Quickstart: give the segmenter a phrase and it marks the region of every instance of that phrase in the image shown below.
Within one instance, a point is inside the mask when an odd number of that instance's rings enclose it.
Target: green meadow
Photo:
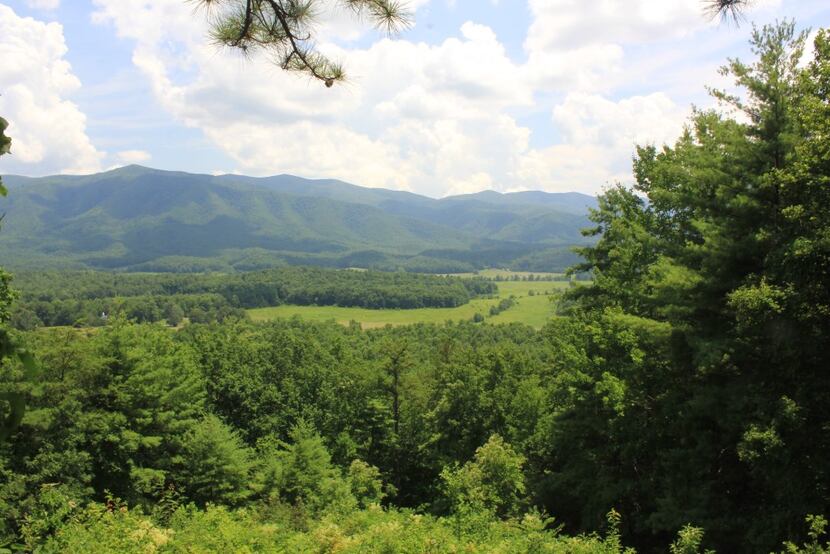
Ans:
[[[364,329],[420,323],[443,323],[450,321],[470,320],[478,313],[482,314],[488,323],[523,323],[540,329],[555,311],[554,293],[567,288],[570,283],[561,281],[506,281],[497,283],[499,291],[496,297],[475,299],[467,304],[453,308],[434,308],[385,310],[330,306],[307,306],[287,305],[247,310],[253,321],[265,321],[282,318],[298,317],[311,321],[335,321],[346,326],[352,321],[359,322]],[[516,303],[508,309],[494,316],[489,316],[490,308],[511,295],[515,297]],[[513,274],[502,270],[493,270],[506,277]]]
[[[461,277],[481,277],[493,279],[498,278],[510,279],[515,277],[522,278],[527,278],[531,276],[551,280],[558,277],[563,277],[562,273],[539,272],[519,271],[515,271],[504,269],[491,268],[472,273],[454,273],[449,275]]]

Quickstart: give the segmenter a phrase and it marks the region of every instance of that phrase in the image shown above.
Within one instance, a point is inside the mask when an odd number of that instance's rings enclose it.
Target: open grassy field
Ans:
[[[565,274],[559,273],[514,271],[503,269],[484,269],[486,270],[481,270],[476,273],[459,273],[449,274],[449,275],[461,277],[473,277],[475,276],[487,278],[495,278],[499,277],[506,278],[517,277],[524,278],[531,275],[550,279],[563,276]]]
[[[498,297],[476,299],[467,304],[454,308],[431,308],[407,310],[378,310],[346,307],[326,306],[300,306],[288,305],[248,310],[250,317],[255,321],[265,321],[280,318],[290,318],[296,316],[313,321],[327,321],[332,320],[345,325],[352,321],[358,321],[364,329],[382,327],[389,325],[404,325],[416,323],[444,323],[448,321],[459,321],[472,319],[476,313],[481,313],[489,323],[505,323],[518,322],[540,328],[554,312],[555,306],[551,300],[553,292],[567,288],[569,283],[560,281],[556,282],[544,282],[507,281],[497,283],[499,290]],[[490,307],[498,304],[500,300],[514,295],[517,301],[514,306],[494,316],[489,315]]]

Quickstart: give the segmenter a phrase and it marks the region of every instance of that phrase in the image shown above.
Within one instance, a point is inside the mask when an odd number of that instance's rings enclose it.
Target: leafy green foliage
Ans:
[[[372,505],[379,505],[386,494],[379,469],[361,460],[354,460],[349,467],[347,477],[351,492],[358,502],[361,508],[367,508]]]
[[[559,414],[550,422],[550,498],[576,493],[581,510],[566,519],[591,528],[609,504],[636,514],[634,534],[663,536],[689,523],[706,531],[705,539],[728,551],[770,551],[791,534],[805,514],[828,512],[828,475],[821,461],[830,457],[830,443],[822,432],[830,420],[826,400],[830,387],[827,377],[830,297],[827,286],[830,267],[827,244],[830,203],[828,195],[828,80],[830,61],[826,30],[818,33],[813,61],[802,67],[805,35],[788,22],[754,30],[751,43],[756,60],[750,64],[731,59],[723,72],[734,77],[740,94],[711,91],[728,108],[742,113],[740,122],[716,111],[695,112],[684,135],[673,147],[640,147],[634,164],[635,188],[615,187],[606,192],[593,215],[597,245],[581,250],[587,261],[576,269],[594,272],[594,286],[575,289],[569,295],[572,317],[556,324],[551,335],[563,381],[554,397]],[[703,544],[688,527],[681,538],[692,550]]]
[[[638,425],[659,403],[630,395],[636,389],[600,366],[584,366],[579,349],[613,344],[628,373],[667,370],[659,361],[669,341],[664,325],[612,312],[605,323],[560,319],[542,335],[527,327],[475,325],[417,326],[370,331],[296,321],[261,324],[242,322],[188,326],[177,332],[158,325],[113,323],[99,330],[57,329],[29,333],[26,338],[44,368],[33,384],[24,385],[31,405],[21,428],[0,451],[3,475],[0,497],[6,540],[66,552],[98,541],[104,551],[127,551],[153,544],[160,550],[249,548],[298,550],[331,547],[422,551],[428,545],[477,545],[481,548],[524,548],[556,552],[623,552],[623,537],[637,522],[621,527],[618,514],[609,525],[602,516],[592,529],[609,528],[605,538],[558,536],[558,526],[526,507],[535,504],[570,523],[574,507],[617,504],[624,513],[632,512],[629,491],[638,492],[635,500],[649,506],[651,481],[636,480],[637,471],[655,471],[646,463],[621,449],[627,437],[637,436],[654,445]],[[598,461],[629,471],[632,486],[619,488],[607,473],[597,470]],[[676,544],[688,551],[698,535],[684,531]],[[395,510],[391,505],[420,506],[420,515]],[[392,367],[399,367],[396,410]],[[601,333],[604,326],[616,326],[612,342]],[[8,367],[5,381],[16,379],[18,369]],[[604,444],[608,432],[615,433],[616,444]],[[582,390],[583,399],[568,399],[573,390]],[[107,500],[107,491],[127,501]],[[428,516],[452,510],[450,518]],[[395,345],[406,345],[404,358]]]
[[[806,543],[801,547],[791,542],[785,543],[785,548],[781,554],[827,554],[830,550],[830,540],[821,545],[822,539],[826,536],[827,526],[827,519],[822,516],[811,515],[806,517],[806,522],[809,528],[807,535],[810,542]]]
[[[704,533],[702,529],[696,528],[688,525],[679,531],[677,540],[670,545],[670,550],[671,554],[697,554],[701,552],[701,546],[703,539]],[[705,554],[712,554],[715,551],[707,550]]]
[[[518,515],[526,491],[523,470],[525,459],[498,435],[493,435],[485,444],[477,449],[474,459],[455,469],[446,468],[440,473],[453,511],[460,512],[471,510],[478,512],[489,512],[500,517]]]
[[[192,353],[180,345],[161,327],[136,328],[119,324],[85,337],[75,330],[70,338],[63,333],[36,333],[31,344],[44,365],[38,375],[26,379],[19,364],[4,367],[3,383],[13,383],[26,398],[27,410],[20,426],[8,439],[0,452],[5,479],[0,487],[0,498],[7,507],[2,516],[8,529],[14,529],[21,516],[31,510],[39,488],[59,482],[78,500],[88,499],[93,492],[101,495],[106,491],[133,502],[151,501],[161,494],[166,483],[174,481],[187,445],[183,443],[200,420],[204,394]]]
[[[45,553],[94,551],[103,553],[194,552],[341,552],[346,553],[381,552],[412,553],[429,552],[447,554],[461,551],[480,552],[532,552],[556,554],[630,554],[632,550],[621,547],[614,533],[605,538],[594,535],[574,537],[561,536],[544,529],[544,520],[530,514],[518,523],[493,522],[477,533],[456,535],[446,520],[399,510],[383,510],[376,506],[343,514],[333,514],[311,522],[308,528],[297,529],[287,517],[251,510],[230,510],[224,507],[211,506],[205,510],[181,509],[174,515],[169,526],[161,526],[140,512],[124,509],[109,510],[103,505],[92,505],[77,514],[52,538],[37,546]]]

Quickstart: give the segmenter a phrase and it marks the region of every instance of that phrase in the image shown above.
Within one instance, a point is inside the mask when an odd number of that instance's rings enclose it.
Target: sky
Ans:
[[[337,8],[337,0],[322,0],[317,39],[321,51],[344,64],[349,80],[330,89],[304,76],[286,73],[261,56],[244,58],[235,52],[219,49],[208,41],[206,15],[187,0],[0,0],[0,115],[9,121],[14,154],[0,159],[0,174],[40,175],[92,173],[134,163],[164,169],[214,174],[233,173],[261,176],[286,173],[312,178],[335,178],[366,186],[406,190],[434,197],[491,189],[504,192],[521,190],[574,191],[595,194],[612,183],[629,183],[635,144],[671,144],[682,131],[693,107],[714,108],[705,86],[730,87],[730,82],[716,71],[730,57],[752,60],[748,42],[753,26],[788,18],[813,31],[830,25],[830,3],[825,0],[757,0],[740,26],[708,20],[699,0],[409,0],[415,25],[389,38]]]

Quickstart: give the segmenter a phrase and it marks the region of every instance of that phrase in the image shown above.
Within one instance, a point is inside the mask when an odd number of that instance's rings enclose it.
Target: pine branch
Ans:
[[[211,36],[217,44],[240,49],[246,53],[252,48],[262,48],[276,51],[279,65],[285,70],[303,72],[331,87],[337,81],[343,80],[345,76],[341,65],[332,62],[316,50],[313,39],[316,0],[195,0],[209,10],[216,8],[219,12],[212,25]],[[352,11],[358,17],[367,16],[375,26],[390,34],[397,32],[410,24],[410,14],[399,0],[340,0],[341,6]]]
[[[704,0],[704,11],[712,20],[719,19],[723,22],[732,22],[737,26],[745,20],[744,10],[752,4],[755,0]]]

